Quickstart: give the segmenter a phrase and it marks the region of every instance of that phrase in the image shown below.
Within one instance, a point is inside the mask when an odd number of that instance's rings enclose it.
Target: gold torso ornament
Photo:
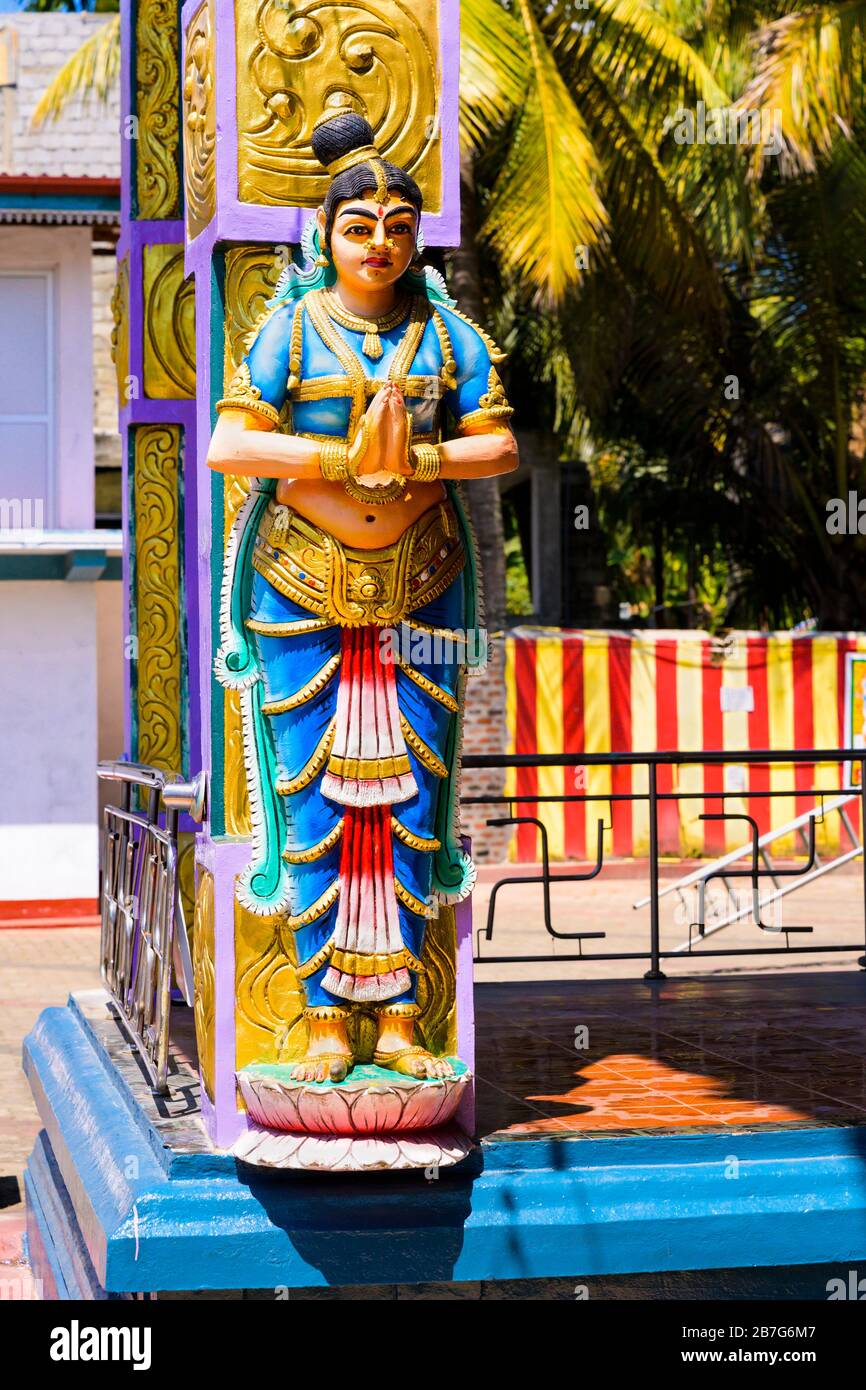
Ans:
[[[454,512],[446,501],[430,508],[404,531],[396,541],[377,550],[346,545],[284,503],[271,499],[262,520],[252,560],[254,568],[280,592],[305,609],[340,626],[393,625],[409,613],[424,606],[447,589],[464,567],[465,557]]]

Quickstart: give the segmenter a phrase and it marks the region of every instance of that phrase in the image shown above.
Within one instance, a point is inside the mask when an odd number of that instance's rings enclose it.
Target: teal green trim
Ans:
[[[282,858],[286,835],[284,812],[276,791],[277,771],[275,755],[268,724],[262,710],[264,691],[257,651],[244,622],[250,609],[253,573],[252,555],[261,517],[275,486],[275,479],[258,479],[234,522],[226,552],[221,590],[220,646],[215,663],[215,677],[225,688],[239,690],[253,829],[252,861],[238,881],[237,899],[255,913],[270,913],[284,909],[288,903],[289,875]]]
[[[240,696],[245,720],[250,719],[255,755],[256,786],[250,788],[251,801],[257,799],[264,825],[264,834],[255,836],[252,863],[241,876],[238,885],[238,898],[241,903],[260,913],[270,914],[283,910],[288,906],[289,876],[282,857],[286,837],[284,816],[280,799],[276,792],[277,770],[273,743],[261,708],[265,693],[263,680],[259,680]]]
[[[80,194],[22,194],[0,193],[0,209],[30,210],[55,212],[72,211],[89,211],[120,212],[120,195]]]
[[[332,1089],[343,1090],[360,1081],[378,1085],[394,1084],[395,1071],[372,1063],[354,1064],[348,1078],[338,1082],[327,1079],[317,1084],[317,1093]],[[243,1075],[291,1084],[295,1063],[248,1063],[242,1070]],[[447,1058],[451,1063],[455,1077],[459,1078],[468,1072],[468,1066],[456,1056]],[[436,1087],[441,1084],[438,1078],[417,1078],[422,1088]]]
[[[65,554],[53,555],[34,554],[30,555],[0,555],[0,582],[31,582],[49,580],[69,582],[66,570],[69,557]],[[123,576],[121,556],[106,556],[104,552],[96,552],[104,566],[99,574],[94,574],[89,582],[122,581]]]

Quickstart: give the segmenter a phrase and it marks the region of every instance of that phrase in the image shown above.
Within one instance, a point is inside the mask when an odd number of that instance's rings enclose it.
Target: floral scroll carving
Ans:
[[[210,6],[206,2],[194,13],[187,30],[183,90],[184,120],[184,158],[187,232],[191,239],[200,233],[210,221],[215,209],[216,170],[215,165],[216,135],[216,117],[214,83],[214,37]]]
[[[178,68],[176,55],[178,42],[177,5],[171,0],[139,0],[136,27],[136,67],[138,130],[136,149],[136,176],[137,216],[148,219],[172,219],[180,216],[179,183],[179,123],[177,102]]]
[[[311,128],[324,107],[351,105],[371,122],[380,153],[414,176],[422,189],[426,208],[433,213],[441,209],[439,105],[439,0],[317,0],[287,6],[283,0],[236,0],[238,147],[239,194],[241,201],[266,205],[317,206],[323,199],[329,179],[311,152]]]
[[[194,1011],[197,1045],[203,1086],[209,1098],[214,1099],[215,1036],[215,947],[214,880],[210,873],[201,870],[195,902],[194,937]]]
[[[155,425],[135,428],[133,500],[134,518],[135,607],[137,642],[137,761],[168,770],[182,770],[180,565],[179,492],[181,433],[179,426]]]
[[[150,244],[143,248],[144,333],[143,356],[144,393],[151,399],[195,399],[195,314],[193,281],[184,278],[184,253],[181,245]]]

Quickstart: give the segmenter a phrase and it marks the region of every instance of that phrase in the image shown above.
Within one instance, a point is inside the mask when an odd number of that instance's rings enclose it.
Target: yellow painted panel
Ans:
[[[767,676],[770,746],[774,751],[794,748],[793,667],[792,639],[786,635],[772,634],[767,642]],[[771,805],[771,824],[774,829],[793,819],[796,814],[795,796],[773,797]],[[794,789],[795,783],[793,766],[781,764],[772,766],[770,773],[770,785],[773,792]],[[777,854],[789,854],[797,851],[798,845],[793,836],[786,836],[783,840],[773,841],[773,852]]]
[[[632,748],[637,751],[655,751],[657,746],[656,675],[656,648],[654,640],[637,635],[633,639],[631,651],[631,700]],[[633,802],[632,807],[633,852],[636,857],[649,852],[649,810],[646,802]],[[635,766],[632,770],[632,790],[635,794],[648,792],[648,768]]]
[[[677,684],[678,736],[677,745],[681,751],[700,751],[703,747],[703,714],[702,639],[683,638],[677,642],[676,680]],[[682,801],[678,803],[684,853],[704,854],[704,824],[699,818],[706,806],[702,799]],[[701,793],[704,788],[703,767],[697,766],[679,766],[675,773],[675,790],[688,793]]]
[[[560,753],[564,748],[563,714],[563,644],[561,640],[540,639],[536,646],[536,694],[538,751]],[[548,830],[549,850],[552,859],[563,859],[565,854],[564,803],[539,804],[538,815]],[[564,788],[564,768],[538,768],[538,795],[562,795]]]
[[[585,747],[587,752],[611,752],[608,639],[604,634],[586,633],[583,650],[583,664],[585,720]],[[589,800],[586,804],[586,843],[590,856],[597,841],[597,822],[601,818],[607,826],[612,826],[610,802]],[[612,787],[611,771],[609,767],[587,766],[586,788],[588,796],[610,794]],[[605,854],[612,853],[612,833],[609,829],[605,835]]]

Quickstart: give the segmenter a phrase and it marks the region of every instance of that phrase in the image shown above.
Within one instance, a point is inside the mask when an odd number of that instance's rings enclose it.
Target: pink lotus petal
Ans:
[[[300,1124],[296,1127],[309,1133],[320,1134],[351,1135],[354,1131],[349,1097],[341,1087],[309,1085],[303,1085],[298,1097],[297,1106]]]
[[[388,1134],[400,1128],[404,1107],[404,1100],[399,1088],[379,1084],[361,1090],[353,1099],[351,1109],[352,1124],[355,1133]]]

